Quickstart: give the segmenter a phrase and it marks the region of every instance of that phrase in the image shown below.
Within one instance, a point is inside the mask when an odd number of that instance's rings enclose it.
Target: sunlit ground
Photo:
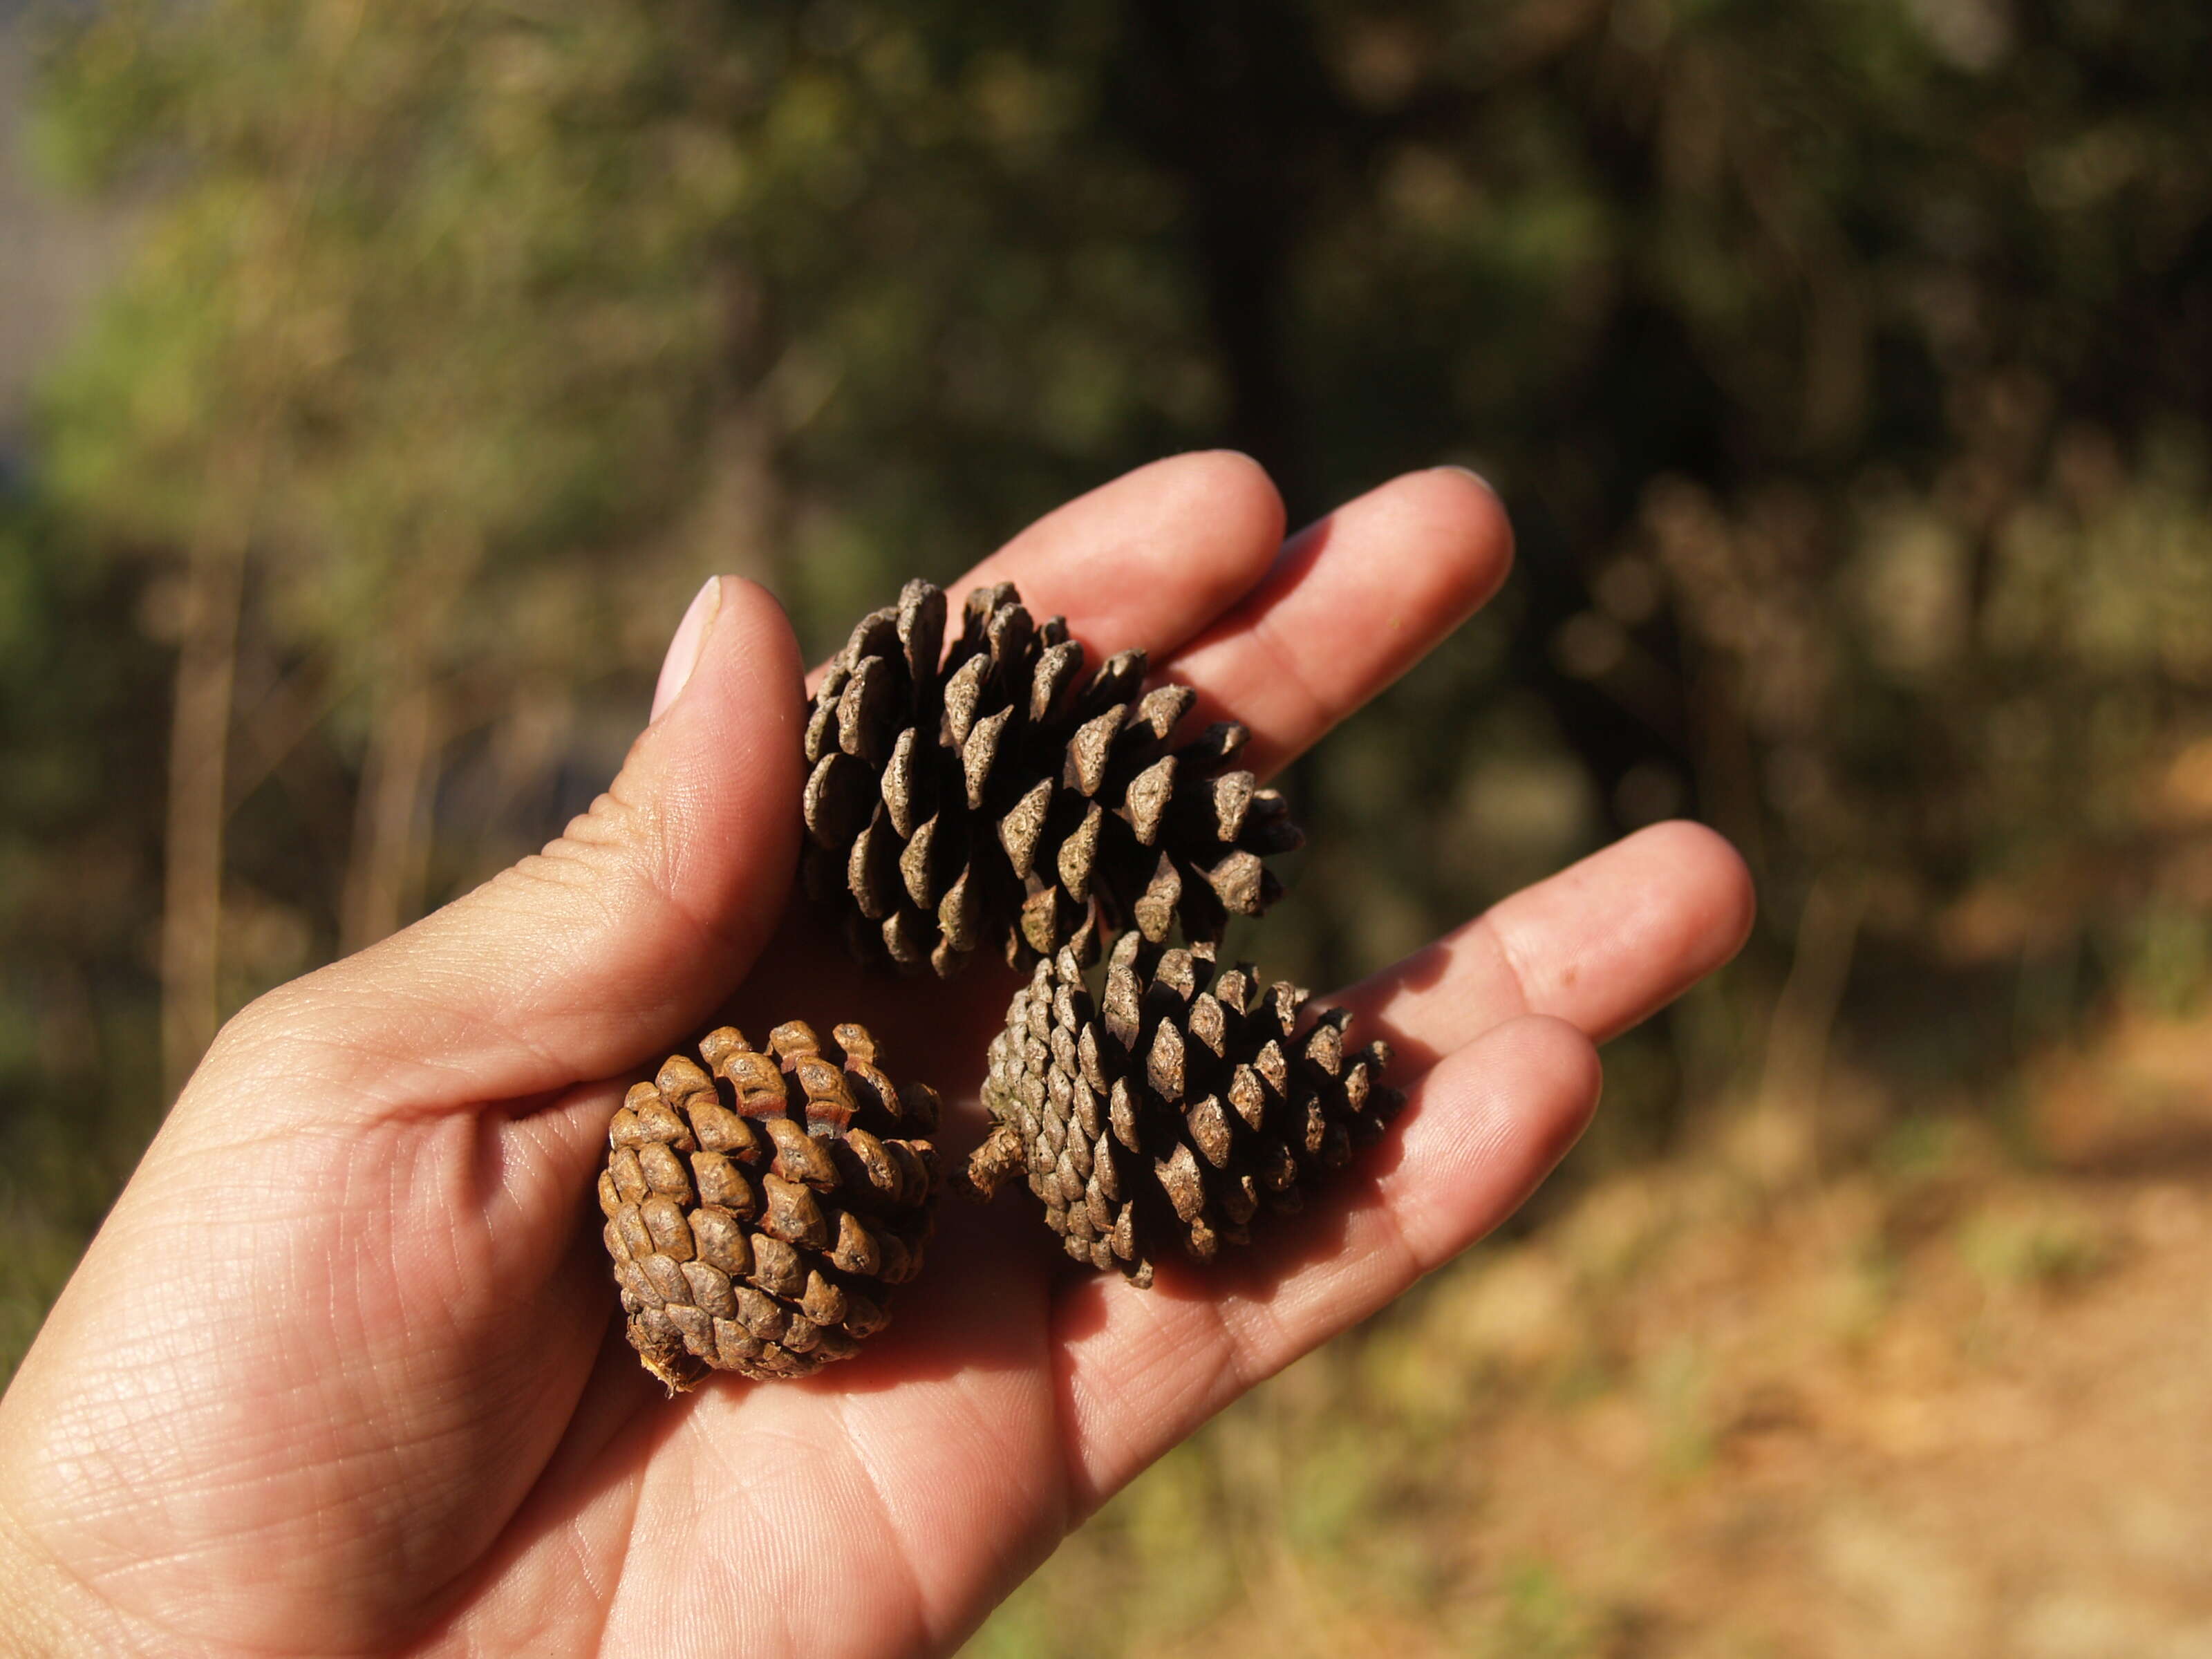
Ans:
[[[2017,1128],[2002,1137],[1933,1099],[1845,1169],[1823,1168],[1821,1119],[1864,1111],[1864,1080],[1832,1075],[1817,1105],[1747,1102],[1705,1146],[1668,1164],[1601,1182],[1531,1240],[1475,1251],[1367,1332],[1299,1365],[1143,1480],[1069,1544],[972,1644],[975,1656],[1315,1654],[1767,1656],[2019,1655],[2025,1659],[2175,1659],[2212,1654],[2212,1024],[2127,1019],[2090,1054],[2022,1079]]]

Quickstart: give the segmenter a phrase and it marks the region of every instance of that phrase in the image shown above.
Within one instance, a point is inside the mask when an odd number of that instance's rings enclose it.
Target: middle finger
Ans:
[[[1399,1053],[1395,1066],[1409,1075],[1426,1067],[1507,1019],[1531,1012],[1568,1020],[1593,1041],[1602,1042],[1647,1017],[1735,955],[1748,933],[1756,904],[1750,877],[1740,855],[1721,836],[1692,822],[1671,822],[1649,827],[1500,902],[1486,913],[1331,1000],[1353,1013],[1357,1029],[1386,1037]]]
[[[1253,738],[1240,763],[1269,776],[1401,676],[1486,602],[1505,579],[1512,561],[1512,537],[1502,506],[1486,483],[1462,469],[1445,467],[1402,476],[1344,505],[1289,540],[1261,583],[1195,641],[1162,664],[1164,674],[1193,685],[1201,695],[1196,721],[1233,717],[1250,728]]]

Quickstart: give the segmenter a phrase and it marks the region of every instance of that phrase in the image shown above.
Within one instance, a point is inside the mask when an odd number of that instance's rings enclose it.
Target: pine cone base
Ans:
[[[845,1057],[842,1066],[824,1057],[813,1030],[798,1021],[776,1028],[763,1054],[732,1028],[718,1028],[698,1044],[702,1065],[672,1055],[653,1080],[634,1085],[614,1119],[598,1194],[630,1341],[646,1367],[673,1392],[692,1388],[714,1369],[763,1379],[804,1376],[843,1358],[887,1322],[891,1290],[919,1272],[938,1183],[938,1158],[928,1139],[940,1109],[934,1092],[919,1083],[896,1089],[875,1063],[875,1045],[864,1027],[840,1024],[833,1034]]]

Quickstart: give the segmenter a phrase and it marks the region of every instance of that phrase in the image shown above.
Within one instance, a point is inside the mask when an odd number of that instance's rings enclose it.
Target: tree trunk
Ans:
[[[441,743],[439,702],[417,651],[410,653],[374,724],[356,807],[356,829],[341,905],[341,948],[348,953],[374,943],[414,918],[422,904],[429,842],[429,797],[436,754]]]
[[[1321,496],[1287,348],[1290,265],[1308,234],[1319,198],[1322,159],[1341,115],[1316,48],[1308,10],[1251,0],[1133,0],[1127,13],[1134,52],[1133,79],[1122,93],[1136,131],[1158,163],[1178,176],[1188,195],[1194,245],[1206,289],[1208,316],[1230,392],[1224,439],[1257,459],[1273,476],[1297,522],[1318,510]]]
[[[165,1091],[173,1098],[212,1040],[219,1021],[218,984],[224,837],[228,814],[226,775],[247,532],[243,503],[252,493],[243,489],[233,521],[210,526],[192,550],[187,569],[186,613],[175,679],[165,843],[165,881],[161,951],[162,1062]]]

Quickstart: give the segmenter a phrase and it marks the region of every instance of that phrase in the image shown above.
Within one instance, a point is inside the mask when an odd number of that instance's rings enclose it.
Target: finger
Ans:
[[[800,660],[787,620],[764,589],[727,575],[702,590],[696,663],[664,713],[638,738],[609,790],[548,848],[410,928],[263,999],[224,1037],[234,1047],[283,1039],[318,1068],[319,1109],[353,1092],[374,1111],[528,1095],[621,1071],[681,1036],[741,976],[777,920],[795,863],[800,767]]]
[[[1512,535],[1498,498],[1482,480],[1459,468],[1441,468],[1401,477],[1336,509],[1288,543],[1261,583],[1196,641],[1163,663],[1163,672],[1200,691],[1200,720],[1226,717],[1242,720],[1254,733],[1244,763],[1265,775],[1274,772],[1397,678],[1483,605],[1502,584],[1512,563]]]
[[[1698,823],[1675,822],[1651,826],[1503,901],[1472,922],[1363,982],[1338,999],[1362,1028],[1388,1037],[1409,1068],[1427,1066],[1504,1020],[1528,1012],[1566,1019],[1595,1041],[1603,1041],[1639,1021],[1732,957],[1748,935],[1756,905],[1751,878],[1741,858],[1724,839]]]
[[[948,588],[955,609],[975,586],[1015,582],[1029,611],[1039,618],[1061,614],[1094,661],[1126,648],[1143,647],[1157,659],[1198,633],[1261,578],[1281,546],[1285,514],[1279,495],[1260,465],[1239,453],[1218,451],[1170,457],[1126,474],[1039,519]]]
[[[1314,1255],[1270,1282],[1258,1260],[1196,1281],[1164,1267],[1153,1290],[1140,1292],[1118,1279],[1086,1279],[1062,1297],[1058,1312],[1062,1405],[1079,1507],[1091,1509],[1237,1396],[1338,1332],[1363,1319],[1492,1229],[1524,1200],[1572,1144],[1594,1111],[1601,1084],[1598,1060],[1588,1039],[1564,1021],[1528,1016],[1499,1025],[1431,1071],[1416,1085],[1381,1173],[1342,1185],[1313,1212],[1279,1224],[1276,1261],[1303,1238]]]

